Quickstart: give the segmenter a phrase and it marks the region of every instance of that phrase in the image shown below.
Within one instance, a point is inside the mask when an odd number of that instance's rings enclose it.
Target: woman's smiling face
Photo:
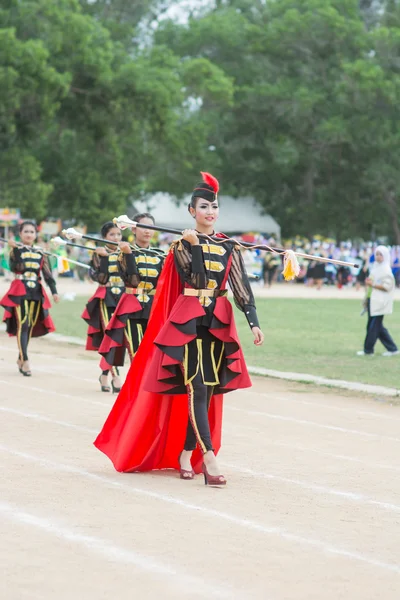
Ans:
[[[30,224],[26,224],[23,228],[20,233],[20,237],[23,244],[30,246],[33,245],[37,235],[36,230],[34,226]]]
[[[213,229],[214,224],[217,220],[219,215],[219,207],[217,199],[211,202],[202,198],[197,198],[196,201],[195,208],[190,207],[190,212],[192,216],[196,218],[196,223],[202,227],[209,228]]]

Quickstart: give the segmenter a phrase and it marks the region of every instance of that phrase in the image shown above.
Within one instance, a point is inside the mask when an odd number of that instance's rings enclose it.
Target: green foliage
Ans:
[[[39,218],[46,214],[85,221],[92,228],[128,207],[132,199],[160,189],[180,196],[190,189],[200,170],[211,170],[220,178],[223,193],[254,195],[280,222],[285,235],[322,233],[339,237],[387,235],[400,244],[399,190],[400,186],[400,8],[397,0],[388,0],[377,9],[367,0],[360,4],[355,0],[281,0],[277,3],[249,0],[224,0],[181,25],[161,18],[172,2],[168,0],[129,2],[122,0],[3,0],[0,11],[0,204],[18,204],[25,214]]]
[[[375,234],[388,234],[400,244],[397,210],[400,170],[397,162],[400,155],[398,91],[400,16],[398,3],[392,2],[379,27],[367,29],[364,21],[378,23],[378,16],[366,19],[367,5],[361,11],[356,0],[285,0],[269,3],[228,0],[218,3],[217,10],[200,19],[192,19],[187,26],[164,25],[155,40],[167,44],[183,57],[209,58],[234,80],[234,101],[230,112],[214,113],[215,136],[210,137],[217,150],[221,179],[228,182],[232,193],[253,194],[281,223],[285,235],[323,233],[343,238],[347,236],[368,237]]]
[[[111,217],[125,211],[132,198],[159,189],[167,189],[181,195],[185,186],[191,186],[194,174],[203,166],[206,140],[203,131],[206,123],[199,116],[206,110],[201,108],[194,113],[189,107],[194,93],[203,104],[218,110],[231,102],[232,82],[219,68],[207,60],[187,60],[183,63],[167,48],[161,45],[141,48],[130,43],[130,52],[126,53],[128,28],[132,37],[143,13],[118,2],[92,5],[74,0],[33,0],[29,2],[9,1],[5,10],[0,12],[0,81],[3,93],[0,99],[0,127],[2,162],[0,170],[1,204],[18,205],[25,213],[40,219],[46,214],[84,221],[92,230]],[[153,10],[159,3],[149,1],[146,8]],[[202,76],[207,76],[207,85],[202,85]],[[116,40],[118,30],[122,38]]]

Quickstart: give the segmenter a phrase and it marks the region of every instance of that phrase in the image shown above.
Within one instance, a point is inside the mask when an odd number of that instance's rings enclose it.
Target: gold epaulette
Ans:
[[[183,247],[182,242],[182,238],[179,238],[179,239],[172,242],[170,248],[170,250],[174,251],[176,246],[179,251],[182,251]]]

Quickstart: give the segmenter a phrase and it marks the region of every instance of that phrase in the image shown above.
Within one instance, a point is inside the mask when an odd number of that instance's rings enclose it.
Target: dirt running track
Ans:
[[[0,525],[1,599],[6,600],[105,600],[213,598],[279,600],[398,600],[400,596],[400,407],[373,399],[272,380],[255,379],[253,389],[225,397],[224,442],[219,461],[228,480],[226,489],[205,488],[201,476],[190,482],[180,481],[175,473],[116,474],[108,460],[91,445],[112,404],[112,396],[98,391],[96,361],[88,358],[81,349],[34,339],[31,358],[34,375],[30,380],[16,372],[16,343],[0,334],[0,432],[1,468]]]

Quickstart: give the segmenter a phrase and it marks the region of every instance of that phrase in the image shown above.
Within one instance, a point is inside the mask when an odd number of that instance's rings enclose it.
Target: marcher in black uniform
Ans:
[[[179,468],[181,479],[190,480],[202,469],[207,484],[220,486],[226,484],[226,480],[221,474],[216,461],[216,456],[221,444],[223,393],[249,387],[251,384],[234,321],[233,308],[227,297],[227,283],[231,287],[235,302],[245,314],[254,337],[255,346],[262,345],[264,337],[259,327],[253,296],[239,247],[222,234],[215,234],[216,240],[199,237],[199,233],[212,235],[219,210],[217,197],[218,181],[209,173],[202,173],[203,181],[194,188],[189,210],[196,223],[196,230],[185,230],[182,239],[174,243],[165,261],[146,334],[128,373],[125,383],[101,432],[95,442],[96,447],[109,457],[118,471],[148,471],[156,469]]]
[[[99,286],[94,295],[89,300],[81,317],[88,323],[88,328],[86,349],[98,351],[103,339],[105,330],[113,314],[124,291],[126,283],[136,285],[138,281],[137,269],[131,249],[127,242],[122,242],[122,235],[120,229],[115,226],[113,222],[107,222],[101,229],[101,238],[120,243],[118,248],[115,244],[106,245],[95,249],[90,264],[90,276],[92,280],[98,282]],[[111,392],[108,382],[109,368],[104,368],[99,378],[102,392]],[[113,392],[119,392],[121,386],[118,369],[112,369],[112,386]]]
[[[103,341],[98,352],[104,357],[101,363],[102,368],[113,366],[123,366],[125,357],[125,350],[127,350],[131,361],[132,361],[142,340],[147,327],[159,277],[161,272],[165,256],[164,252],[159,249],[150,246],[153,231],[137,227],[135,231],[135,246],[133,252],[135,259],[137,278],[138,283],[130,288],[128,284],[106,329]],[[155,223],[153,216],[148,213],[141,213],[132,217],[135,222],[151,225]]]
[[[33,245],[37,236],[37,227],[32,221],[24,221],[19,227],[21,243],[9,242],[12,247],[9,258],[11,271],[15,273],[15,278],[10,288],[0,303],[5,309],[4,319],[9,336],[16,336],[19,349],[19,354],[17,362],[20,373],[27,377],[31,375],[28,356],[28,347],[31,337],[38,337],[55,330],[54,325],[48,312],[51,305],[41,282],[42,275],[52,294],[55,302],[59,301],[57,290],[48,259],[41,248]]]
[[[254,336],[256,345],[262,345],[264,337],[259,326],[253,295],[239,248],[228,242],[223,243],[224,235],[218,234],[222,243],[214,243],[204,238],[198,237],[198,233],[214,234],[214,228],[219,212],[217,195],[218,183],[212,176],[203,175],[216,184],[203,182],[195,188],[189,208],[190,213],[196,223],[196,230],[184,230],[182,241],[174,245],[175,266],[181,281],[184,285],[183,294],[177,302],[168,320],[153,343],[159,348],[144,384],[146,390],[156,392],[164,384],[164,394],[188,394],[189,417],[184,448],[180,456],[181,478],[192,479],[191,455],[197,444],[204,456],[204,472],[206,482],[221,486],[226,483],[217,466],[212,442],[208,417],[208,410],[212,396],[251,385],[237,335],[231,304],[226,298],[226,286],[228,281],[233,292],[235,304],[244,312]]]

